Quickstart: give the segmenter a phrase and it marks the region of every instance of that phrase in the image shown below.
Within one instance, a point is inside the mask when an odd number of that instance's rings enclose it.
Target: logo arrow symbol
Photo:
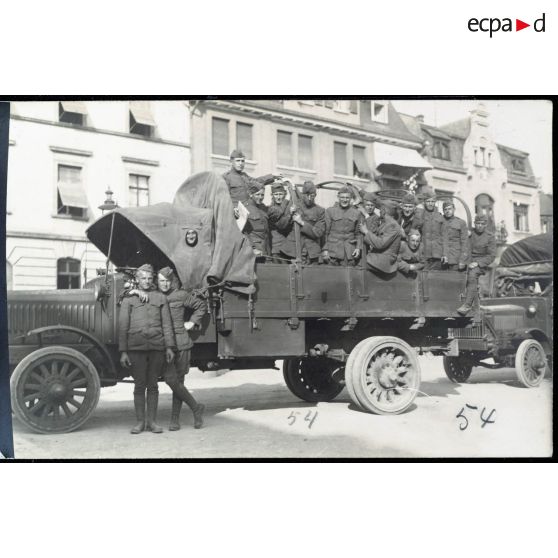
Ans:
[[[522,20],[516,19],[516,31],[519,31],[528,27],[530,27],[530,24],[523,22]]]

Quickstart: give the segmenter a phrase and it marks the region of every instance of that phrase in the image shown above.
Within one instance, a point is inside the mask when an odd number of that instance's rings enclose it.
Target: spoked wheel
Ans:
[[[450,380],[455,383],[466,383],[472,372],[473,364],[463,356],[452,357],[448,356],[443,356],[443,365],[445,373]]]
[[[416,396],[420,386],[420,370],[417,357],[414,350],[404,341],[395,337],[371,337],[360,342],[350,354],[346,366],[345,379],[348,391],[353,401],[363,409],[379,414],[396,414],[404,412],[412,403]]]
[[[283,371],[284,378],[287,386],[292,393],[304,401],[313,402],[318,402],[331,401],[342,391],[344,386],[335,379],[333,374],[340,366],[341,364],[327,358],[313,357],[312,358],[292,359],[284,360]]]
[[[518,380],[526,387],[537,387],[542,381],[545,375],[547,364],[546,356],[543,348],[540,343],[533,339],[526,339],[519,345],[515,359],[515,367]]]
[[[16,366],[11,378],[11,391],[12,407],[16,417],[31,429],[40,433],[63,433],[77,429],[86,421],[97,405],[100,393],[100,381],[96,369],[89,359],[77,350],[60,346],[50,346],[39,349],[28,355]]]

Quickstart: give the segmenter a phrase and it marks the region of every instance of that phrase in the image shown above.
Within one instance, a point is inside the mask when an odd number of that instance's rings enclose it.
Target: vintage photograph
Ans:
[[[553,454],[553,239],[552,102],[544,99],[402,98],[210,98],[186,99],[74,99],[14,100],[9,103],[5,246],[11,414],[16,459],[458,458],[549,457]]]

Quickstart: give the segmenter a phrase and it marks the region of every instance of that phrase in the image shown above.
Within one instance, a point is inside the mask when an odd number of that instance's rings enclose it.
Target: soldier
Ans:
[[[379,209],[375,206],[378,198],[377,194],[370,192],[365,192],[362,196],[364,210],[368,213],[369,217],[365,221],[366,226],[370,232],[375,233],[378,227],[380,219],[380,214]]]
[[[268,207],[263,203],[264,193],[264,185],[256,180],[249,188],[249,193],[250,197],[246,204],[246,209],[250,212],[243,232],[249,240],[253,249],[254,253],[259,259],[259,261],[265,261],[265,256],[269,255],[269,244],[270,246],[268,215]]]
[[[325,233],[326,225],[324,208],[314,203],[317,191],[315,185],[310,181],[305,181],[302,190],[302,204],[294,210],[291,205],[292,216],[292,220],[300,225],[301,247],[303,263],[307,265],[317,264],[318,262],[321,250],[321,243]],[[282,254],[291,259],[296,257],[296,250],[295,231],[293,225],[283,245]]]
[[[471,309],[478,290],[479,276],[484,275],[487,267],[494,261],[496,254],[496,244],[495,235],[491,232],[487,230],[487,218],[483,215],[476,215],[474,223],[474,229],[470,238],[470,250],[471,256],[468,271],[465,300],[463,305],[458,308],[457,312],[462,315],[466,315]]]
[[[376,232],[372,232],[364,222],[359,225],[360,232],[364,235],[364,242],[371,248],[366,257],[368,265],[374,270],[384,273],[394,273],[397,269],[397,260],[401,238],[401,226],[387,213],[390,206],[387,200],[379,200],[376,202],[380,212],[380,218]]]
[[[403,231],[402,235],[404,239],[412,228],[413,229],[421,231],[423,225],[421,212],[417,212],[416,206],[417,202],[415,196],[410,192],[404,195],[402,200],[401,213],[398,221]]]
[[[397,262],[398,271],[408,276],[416,276],[417,271],[424,269],[425,265],[424,254],[423,250],[424,246],[421,242],[421,233],[413,228],[409,233],[406,240],[401,241]]]
[[[436,200],[436,195],[430,188],[423,190],[424,207],[424,211],[422,215],[423,222],[422,233],[422,243],[426,269],[431,270],[441,270],[442,244],[442,228],[444,219],[435,206]]]
[[[325,210],[325,220],[326,224],[324,249],[322,254],[324,262],[333,265],[355,265],[360,257],[362,245],[362,238],[358,226],[362,220],[360,212],[351,204],[352,194],[350,188],[344,187],[338,191],[338,202],[332,207]]]
[[[256,183],[259,183],[264,186],[272,182],[276,179],[282,176],[269,174],[255,179],[244,172],[245,164],[245,154],[240,150],[236,149],[230,154],[231,169],[222,175],[228,187],[234,206],[235,216],[238,220],[238,213],[237,206],[239,201],[243,203],[247,202],[249,198],[248,187]]]
[[[169,307],[166,297],[154,289],[153,280],[154,271],[150,264],[144,264],[136,271],[136,277],[140,290],[151,291],[147,302],[143,302],[135,297],[124,298],[121,305],[119,319],[119,348],[121,352],[120,363],[124,368],[130,368],[135,382],[134,393],[134,404],[137,422],[130,432],[136,435],[146,429],[154,433],[161,433],[162,429],[156,422],[158,399],[158,386],[157,382],[166,358],[167,363],[173,361],[175,342]],[[146,390],[147,392],[147,418],[146,415]]]
[[[165,367],[164,380],[173,392],[171,419],[169,427],[170,431],[180,430],[179,418],[182,404],[186,403],[194,415],[194,428],[199,429],[203,424],[203,413],[205,406],[197,402],[184,385],[184,377],[189,372],[190,356],[190,350],[194,344],[188,332],[200,327],[202,318],[207,310],[205,301],[200,297],[183,289],[173,270],[169,266],[158,271],[158,286],[160,291],[167,296],[175,336],[177,352],[173,361]]]
[[[290,210],[291,206],[291,202],[286,199],[286,190],[284,185],[280,183],[272,184],[272,202],[268,210],[269,227],[271,231],[271,252],[274,263],[288,263],[281,257],[280,253],[286,239],[293,227]]]
[[[468,260],[469,248],[468,229],[466,223],[461,219],[454,215],[455,209],[454,205],[452,201],[445,201],[443,205],[444,221],[442,227],[442,258],[441,262],[444,269],[449,269],[462,271],[466,269],[466,263]]]

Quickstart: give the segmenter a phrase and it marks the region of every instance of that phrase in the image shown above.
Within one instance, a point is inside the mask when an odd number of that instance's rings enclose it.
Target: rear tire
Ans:
[[[309,402],[324,402],[333,400],[342,391],[344,386],[332,378],[332,373],[342,365],[330,359],[317,357],[310,358],[293,358],[285,360],[283,366],[283,373],[285,382],[288,388],[294,395],[303,400]]]
[[[450,380],[455,383],[466,383],[472,372],[473,364],[464,357],[462,356],[443,356],[443,365],[445,373]]]

